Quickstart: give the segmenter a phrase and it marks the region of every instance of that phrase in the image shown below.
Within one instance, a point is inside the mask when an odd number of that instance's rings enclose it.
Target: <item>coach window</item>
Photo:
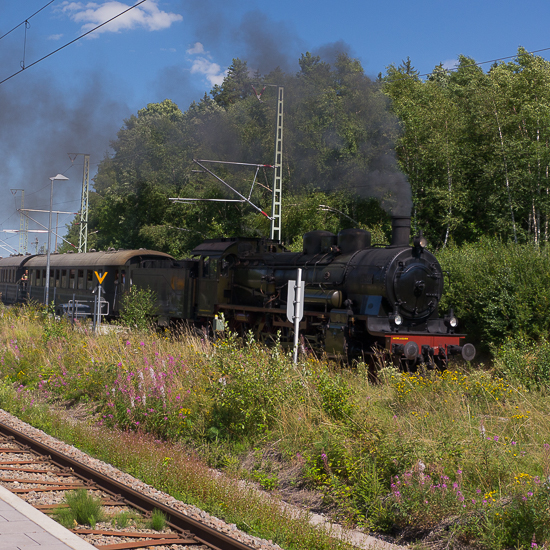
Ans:
[[[76,271],[75,269],[71,269],[69,272],[69,288],[73,289],[77,288],[75,286],[75,279]]]
[[[55,271],[55,287],[59,288],[60,286],[60,271],[61,270],[57,269]]]
[[[66,269],[62,269],[61,272],[61,287],[63,288],[67,288],[67,271]]]
[[[92,290],[93,288],[93,271],[91,270],[87,270],[87,290]]]
[[[84,278],[84,270],[78,270],[77,277],[78,277],[77,282],[77,288],[80,289],[84,289],[84,283],[85,279]]]
[[[54,286],[55,279],[54,274],[54,269],[50,269],[50,281],[49,286],[52,287]]]
[[[46,286],[46,269],[42,269],[42,286]]]

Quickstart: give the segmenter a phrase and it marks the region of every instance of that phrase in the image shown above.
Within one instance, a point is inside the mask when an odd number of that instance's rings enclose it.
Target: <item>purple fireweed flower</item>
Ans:
[[[455,490],[458,489],[458,483],[454,482],[456,483],[453,483],[453,487]]]
[[[527,494],[527,496],[531,497],[532,495],[533,497],[533,492],[530,492],[530,490]]]
[[[499,436],[494,436],[494,438],[493,438],[495,442],[498,442],[499,440]]]

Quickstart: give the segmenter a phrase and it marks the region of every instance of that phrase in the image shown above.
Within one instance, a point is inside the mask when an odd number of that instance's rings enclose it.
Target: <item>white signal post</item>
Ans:
[[[101,299],[102,283],[106,276],[108,272],[105,272],[100,276],[97,271],[94,271],[99,283],[98,288],[96,299],[94,306],[94,330],[97,330],[101,323]]]
[[[304,302],[303,298],[305,291],[305,283],[302,279],[302,268],[297,268],[297,280],[288,280],[287,308],[287,316],[288,320],[294,323],[294,351],[293,360],[295,364],[297,363],[299,332],[299,323],[303,317],[304,307]]]

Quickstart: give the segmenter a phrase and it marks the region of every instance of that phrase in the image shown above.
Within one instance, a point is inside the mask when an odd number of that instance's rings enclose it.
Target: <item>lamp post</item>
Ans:
[[[67,181],[69,178],[61,174],[57,174],[56,176],[48,178],[51,180],[50,205],[49,215],[48,234],[47,259],[46,275],[45,298],[45,303],[47,307],[49,303],[50,272],[50,261],[51,239],[51,226],[52,222],[53,200],[53,186],[54,180],[61,181]]]

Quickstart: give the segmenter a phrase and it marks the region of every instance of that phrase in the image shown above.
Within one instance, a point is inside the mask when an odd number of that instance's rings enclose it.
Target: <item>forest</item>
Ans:
[[[111,145],[113,153],[100,162],[90,203],[90,249],[150,247],[182,257],[205,237],[269,234],[269,221],[245,204],[201,202],[174,204],[168,198],[238,198],[212,177],[199,171],[192,158],[264,164],[273,163],[277,86],[284,86],[283,211],[283,241],[297,246],[303,231],[313,228],[337,229],[355,225],[369,228],[382,240],[389,229],[389,212],[407,203],[411,192],[414,229],[422,229],[434,249],[474,242],[484,235],[518,243],[539,243],[548,241],[550,137],[550,62],[520,49],[513,60],[492,65],[487,72],[472,59],[461,55],[457,69],[450,72],[439,65],[423,80],[408,59],[372,79],[366,76],[359,61],[342,52],[332,64],[308,53],[301,56],[298,74],[285,74],[278,69],[267,75],[252,74],[244,60],[234,59],[222,84],[183,111],[170,100],[148,105],[126,120]],[[253,167],[217,166],[215,172],[248,197],[255,174]],[[272,170],[264,167],[258,173],[251,200],[270,213]],[[404,174],[410,185],[405,189],[389,185]],[[259,101],[255,95],[264,89]],[[69,234],[79,231],[73,225]]]

